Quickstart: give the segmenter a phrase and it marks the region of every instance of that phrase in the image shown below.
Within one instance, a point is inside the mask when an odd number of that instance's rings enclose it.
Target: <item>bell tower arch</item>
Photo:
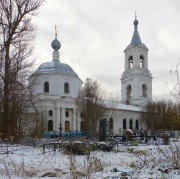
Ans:
[[[133,23],[134,25],[134,32],[130,43],[124,51],[125,55],[125,69],[121,77],[121,102],[134,105],[142,106],[146,104],[151,101],[152,101],[152,75],[148,68],[148,49],[145,44],[142,43],[138,31],[138,23],[139,23],[135,15],[135,19]]]

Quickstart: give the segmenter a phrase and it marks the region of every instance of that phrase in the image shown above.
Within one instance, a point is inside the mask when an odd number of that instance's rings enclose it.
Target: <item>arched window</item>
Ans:
[[[139,121],[137,119],[135,124],[136,126],[136,130],[139,130]]]
[[[142,87],[142,94],[143,98],[147,98],[147,88],[146,84],[143,84]]]
[[[53,116],[53,111],[51,110],[49,110],[49,116]]]
[[[131,85],[128,85],[126,89],[127,100],[129,101],[130,99],[131,101],[132,93]]]
[[[70,122],[69,121],[65,121],[65,132],[69,132],[70,130]]]
[[[83,131],[84,131],[84,122],[82,120],[80,123],[80,130]]]
[[[65,115],[68,119],[69,115],[69,112],[67,111],[66,110]]]
[[[44,85],[44,92],[49,92],[49,82],[45,82]]]
[[[123,129],[124,129],[128,128],[126,126],[126,119],[123,119]]]
[[[69,93],[69,84],[68,83],[64,83],[64,93]]]
[[[131,68],[133,68],[133,56],[130,56],[128,60],[128,66],[129,70]]]
[[[144,58],[142,54],[140,57],[140,67],[143,68],[144,68]]]
[[[133,129],[133,120],[131,118],[129,121],[129,127],[132,131]]]
[[[112,131],[113,127],[113,118],[110,118],[109,121],[109,129],[111,129]]]
[[[50,120],[48,122],[48,131],[53,131],[53,122],[54,121]]]

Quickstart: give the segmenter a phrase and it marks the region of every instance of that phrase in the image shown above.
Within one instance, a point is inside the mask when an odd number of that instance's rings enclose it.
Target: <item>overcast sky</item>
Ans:
[[[142,42],[149,48],[149,70],[151,71],[153,78],[153,99],[155,100],[169,95],[169,91],[166,82],[171,89],[172,83],[169,71],[171,69],[175,71],[176,66],[180,60],[180,0],[94,0],[47,0],[43,7],[41,7],[38,17],[35,20],[38,27],[34,53],[37,60],[36,63],[37,68],[41,63],[53,60],[52,59],[52,53],[51,42],[54,38],[54,26],[57,25],[58,38],[61,42],[60,57],[60,61],[70,65],[84,82],[87,77],[98,81],[107,92],[115,93],[120,95],[121,87],[120,79],[124,68],[124,50],[130,43],[134,29],[133,23],[135,16],[135,11],[137,11],[137,18],[139,22],[138,29]]]

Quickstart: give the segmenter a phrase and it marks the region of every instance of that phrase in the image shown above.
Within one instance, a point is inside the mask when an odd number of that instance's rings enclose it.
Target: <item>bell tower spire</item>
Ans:
[[[133,23],[134,25],[134,31],[132,39],[130,44],[133,45],[141,45],[142,44],[141,39],[138,32],[138,25],[139,21],[138,23],[136,12],[135,13],[135,19]]]
[[[135,11],[135,19],[133,23],[134,27],[134,30],[132,38],[130,43],[124,51],[125,55],[125,69],[121,77],[121,101],[124,103],[141,106],[145,105],[148,102],[152,101],[152,75],[148,69],[148,49],[141,41],[138,30],[138,25],[139,23],[137,19],[137,15]]]

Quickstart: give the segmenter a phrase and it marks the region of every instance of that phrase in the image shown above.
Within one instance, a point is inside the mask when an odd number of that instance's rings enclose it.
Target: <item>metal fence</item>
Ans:
[[[52,138],[50,139],[60,137],[65,139],[69,139],[73,138],[71,139],[76,139],[80,138],[84,136],[83,132],[74,131],[68,132],[63,132],[59,133],[61,132],[51,131],[45,131],[43,135],[43,137],[48,138]]]

